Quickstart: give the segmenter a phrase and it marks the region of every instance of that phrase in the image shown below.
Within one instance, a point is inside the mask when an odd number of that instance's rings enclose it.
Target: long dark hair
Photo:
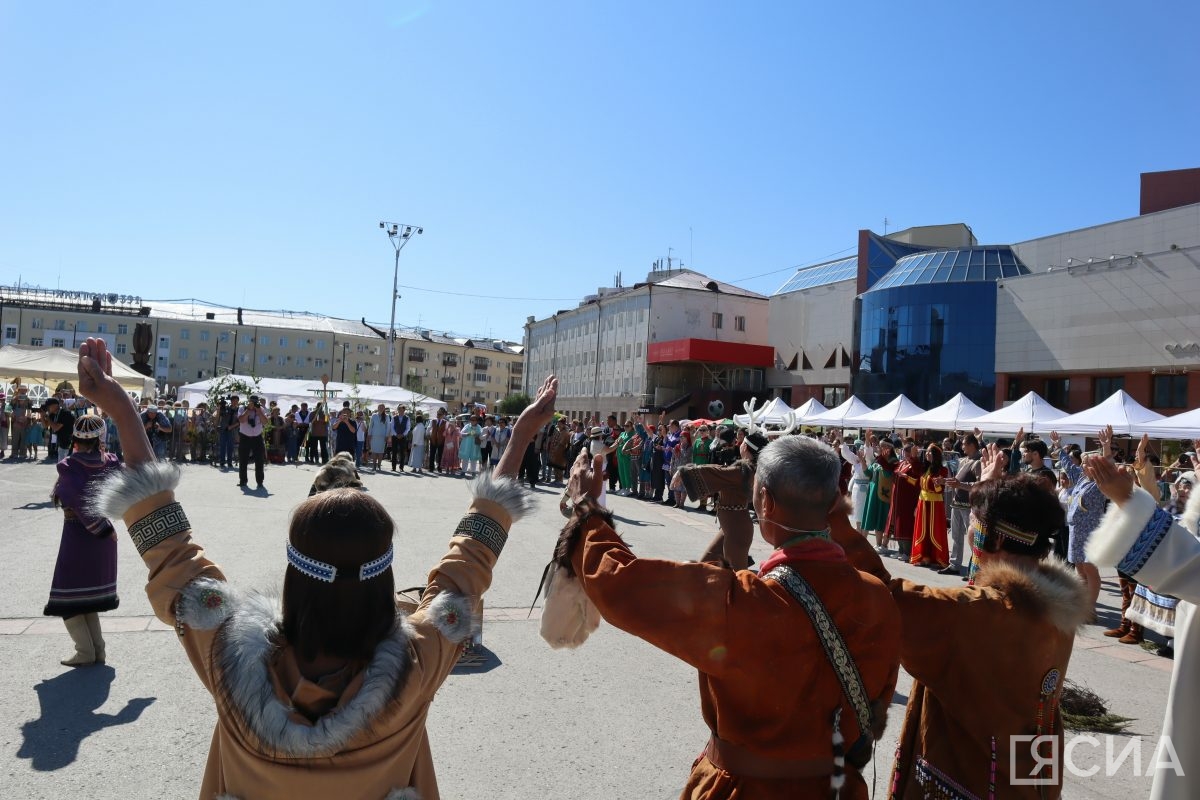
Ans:
[[[313,659],[319,654],[348,659],[368,660],[380,642],[390,633],[396,621],[393,573],[390,569],[375,578],[359,582],[357,575],[360,566],[383,555],[391,542],[394,526],[391,518],[380,503],[358,489],[345,488],[322,492],[305,501],[293,512],[288,539],[303,555],[337,566],[339,579],[332,583],[316,580],[289,566],[285,575],[283,591],[283,634],[305,659]]]
[[[942,450],[937,444],[930,444],[926,451],[930,457],[927,471],[934,473],[939,472],[943,466]]]
[[[1038,559],[1044,558],[1051,549],[1051,537],[1065,525],[1065,513],[1055,493],[1046,487],[1040,479],[1030,474],[1005,475],[1005,476],[975,484],[970,493],[971,509],[977,519],[984,527],[986,534],[983,549],[987,552],[1005,551],[1017,555],[1031,556]],[[1036,534],[1036,541],[1031,546],[1009,536],[1001,536],[997,529],[997,523],[1003,523],[1023,532]]]

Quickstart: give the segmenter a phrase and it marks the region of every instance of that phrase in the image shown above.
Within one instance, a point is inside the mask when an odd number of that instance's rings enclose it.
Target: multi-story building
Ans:
[[[542,320],[528,319],[526,326],[525,386],[528,393],[546,374],[555,373],[560,381],[557,408],[576,415],[617,413],[622,419],[643,409],[675,411],[681,417],[705,416],[710,402],[719,399],[729,409],[763,389],[765,369],[773,364],[773,352],[767,344],[766,297],[685,269],[653,271],[644,282],[631,287],[602,288],[573,308]]]
[[[116,357],[130,364],[133,353],[133,333],[138,322],[151,325],[153,336],[149,365],[161,390],[208,378],[225,371],[264,377],[320,379],[378,385],[387,378],[387,331],[366,323],[303,312],[249,310],[225,307],[197,301],[186,303],[151,301],[114,294],[0,286],[0,343],[73,348],[90,336],[105,338]],[[514,343],[478,339],[452,338],[425,330],[398,329],[394,375],[403,376],[404,385],[450,403],[477,402],[493,407],[496,402],[521,390],[513,387],[513,377],[522,375],[522,349]]]

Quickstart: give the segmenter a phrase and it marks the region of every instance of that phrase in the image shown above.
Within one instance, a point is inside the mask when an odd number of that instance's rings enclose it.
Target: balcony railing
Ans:
[[[476,357],[473,362],[474,368],[480,370],[485,370],[489,368],[491,363],[489,359]]]
[[[416,351],[409,351],[408,356],[408,361],[413,362],[424,362],[426,359],[425,353]]]
[[[459,362],[457,356],[443,356],[442,363],[443,367],[457,367]]]
[[[451,385],[456,383],[456,377],[451,375],[447,375],[442,378],[443,384]]]

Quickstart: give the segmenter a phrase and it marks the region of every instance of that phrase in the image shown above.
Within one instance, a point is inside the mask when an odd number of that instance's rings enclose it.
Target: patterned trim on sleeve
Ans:
[[[189,530],[191,526],[179,502],[174,502],[158,509],[129,526],[129,534],[140,555],[144,555],[150,549],[173,535]]]
[[[685,465],[679,469],[679,475],[690,500],[695,501],[717,493],[709,488],[703,476],[702,465]]]
[[[1168,533],[1173,523],[1173,517],[1162,509],[1156,509],[1154,513],[1130,549],[1117,566],[1118,570],[1130,575],[1134,575],[1143,568]]]
[[[500,524],[491,518],[479,513],[470,513],[463,517],[453,535],[475,539],[489,548],[495,555],[499,556],[506,542],[508,534]]]

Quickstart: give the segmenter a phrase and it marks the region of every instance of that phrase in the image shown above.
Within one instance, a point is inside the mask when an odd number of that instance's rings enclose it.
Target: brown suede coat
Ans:
[[[572,550],[572,565],[587,594],[608,622],[687,662],[698,670],[701,712],[712,733],[759,756],[788,760],[827,761],[832,772],[832,721],[835,710],[842,708],[842,731],[848,743],[860,736],[854,716],[809,617],[783,586],[747,571],[736,572],[705,563],[684,563],[638,558],[603,519],[595,515],[584,523],[581,539]],[[870,699],[888,705],[897,680],[900,637],[898,614],[888,590],[876,579],[853,568],[838,550],[834,559],[792,561],[788,563],[807,580],[828,609],[860,671]],[[830,775],[792,780],[764,780],[728,774],[703,757],[697,760],[681,797],[695,800],[829,797]],[[867,787],[858,773],[848,766],[843,799],[867,798]]]
[[[980,569],[975,587],[927,587],[902,579],[888,580],[904,624],[901,664],[914,677],[888,796],[894,798],[1055,798],[1061,794],[1061,757],[1058,766],[1059,780],[1048,786],[1012,785],[1010,772],[1021,779],[1034,773],[1035,763],[1027,743],[1015,746],[1016,758],[1010,763],[1010,736],[1054,736],[1061,756],[1063,742],[1058,706],[1077,628],[1088,615],[1088,603],[1082,583],[1058,561],[1046,560],[1031,568],[1010,562],[992,561]],[[872,549],[849,541],[866,539],[859,533],[835,530],[835,539],[846,541],[851,560],[859,569],[887,577],[882,561]],[[1049,753],[1048,742],[1040,752]]]

